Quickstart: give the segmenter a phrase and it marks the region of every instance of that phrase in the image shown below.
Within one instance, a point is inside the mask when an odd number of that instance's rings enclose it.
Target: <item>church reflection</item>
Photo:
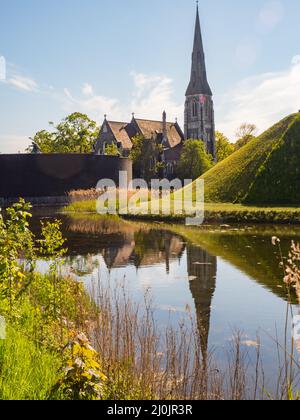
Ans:
[[[104,263],[109,272],[120,268],[135,267],[137,271],[145,267],[164,266],[167,274],[169,274],[173,263],[179,262],[183,267],[186,263],[187,270],[185,274],[187,286],[191,293],[195,304],[198,328],[200,335],[203,360],[206,361],[210,328],[212,302],[216,288],[217,258],[213,256],[202,248],[187,241],[181,236],[167,230],[157,228],[149,224],[128,223],[112,219],[73,219],[66,217],[61,217],[63,224],[63,234],[67,241],[68,251],[66,257],[66,264],[74,275],[80,279],[98,272],[100,265]],[[38,236],[38,223],[36,223],[33,229]]]
[[[180,236],[169,231],[152,228],[148,226],[140,226],[136,224],[123,224],[106,221],[99,231],[99,225],[95,226],[93,221],[85,222],[82,226],[78,223],[69,225],[65,233],[68,238],[69,251],[68,264],[72,267],[72,271],[79,276],[90,274],[95,271],[100,263],[99,256],[101,256],[109,272],[115,269],[133,266],[138,270],[145,267],[164,266],[168,275],[173,261],[184,262],[187,267],[187,281],[195,304],[198,328],[200,335],[202,355],[204,362],[206,362],[210,325],[212,301],[216,288],[217,258],[213,256],[198,246],[188,243]],[[80,246],[80,257],[79,250],[75,249],[78,242]],[[89,238],[87,239],[87,229],[89,225]]]
[[[166,267],[166,272],[169,273],[170,267],[170,263],[175,260],[182,258],[185,246],[181,238],[169,232],[153,230],[146,231],[140,230],[133,234],[130,238],[127,236],[122,247],[118,247],[111,245],[102,250],[102,254],[107,267],[110,269],[124,267],[129,265],[133,265],[138,269],[142,267],[158,265],[164,264]]]
[[[216,288],[217,264],[217,258],[211,255],[204,250],[197,246],[189,245],[187,247],[187,254],[188,270],[190,281],[190,289],[195,303],[197,320],[201,343],[201,348],[203,361],[203,365],[206,366],[207,357],[211,315],[212,302]]]

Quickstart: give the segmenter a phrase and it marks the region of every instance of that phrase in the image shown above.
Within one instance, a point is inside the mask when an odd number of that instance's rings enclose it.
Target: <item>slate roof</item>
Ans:
[[[171,162],[178,161],[180,158],[183,148],[183,143],[180,143],[175,147],[168,149],[164,151],[164,157],[167,162]]]
[[[152,138],[154,135],[163,134],[163,121],[158,121],[142,119],[134,119],[139,128],[142,134],[146,138]],[[167,132],[166,132],[170,147],[172,148],[176,146],[181,143],[184,139],[184,135],[181,130],[178,124],[176,123],[167,122],[166,125]]]
[[[132,142],[126,130],[126,125],[127,127],[128,123],[122,122],[107,121],[111,130],[112,130],[113,134],[117,141],[118,142],[122,144],[123,149],[130,150],[132,149]]]

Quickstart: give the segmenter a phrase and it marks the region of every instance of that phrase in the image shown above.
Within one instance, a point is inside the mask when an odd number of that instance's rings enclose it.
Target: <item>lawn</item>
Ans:
[[[240,204],[220,203],[205,203],[205,222],[230,223],[273,223],[296,224],[300,223],[300,207],[271,207],[248,206]],[[75,202],[66,207],[62,210],[64,213],[79,214],[96,214],[96,201],[94,200]],[[166,215],[138,215],[126,215],[125,218],[130,218],[148,220],[179,221],[184,220],[186,216],[185,214],[180,216],[172,214]]]

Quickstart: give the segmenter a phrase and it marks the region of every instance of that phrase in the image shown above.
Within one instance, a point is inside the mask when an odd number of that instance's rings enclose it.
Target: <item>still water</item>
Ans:
[[[156,320],[162,327],[170,321],[176,327],[189,307],[197,319],[198,324],[205,332],[204,344],[209,350],[214,349],[216,357],[225,363],[225,352],[237,330],[242,334],[243,344],[250,354],[255,352],[255,345],[259,336],[262,343],[262,352],[265,370],[270,378],[278,376],[278,355],[274,339],[284,343],[287,302],[286,290],[283,285],[283,275],[278,250],[271,243],[272,235],[280,237],[283,254],[287,255],[292,240],[300,241],[300,228],[280,226],[237,226],[231,227],[205,226],[201,228],[187,228],[183,226],[169,226],[157,224],[135,223],[94,217],[88,218],[72,218],[65,216],[54,216],[62,220],[64,235],[67,239],[68,251],[66,261],[66,269],[89,288],[98,282],[112,285],[124,282],[130,295],[135,302],[142,301],[145,293],[150,291],[154,303]],[[33,229],[37,231],[41,219],[48,219],[47,214],[35,214],[33,221]],[[293,298],[294,306],[294,314],[298,313],[296,294]],[[291,320],[288,322],[288,338],[291,338]],[[41,261],[40,270],[46,269]]]

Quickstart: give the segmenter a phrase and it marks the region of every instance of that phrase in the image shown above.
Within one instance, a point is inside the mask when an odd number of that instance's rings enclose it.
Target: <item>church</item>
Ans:
[[[106,147],[110,145],[116,145],[122,157],[129,157],[133,144],[133,140],[136,136],[141,135],[148,139],[156,142],[162,145],[163,152],[160,161],[164,163],[165,169],[165,176],[169,177],[173,175],[177,163],[180,158],[185,140],[190,139],[197,139],[204,142],[207,151],[216,159],[214,111],[213,95],[207,79],[205,57],[200,23],[199,10],[197,6],[191,73],[190,81],[186,93],[184,117],[184,133],[177,122],[168,122],[165,110],[162,115],[162,119],[158,121],[143,119],[137,119],[133,113],[131,122],[121,122],[111,121],[105,116],[98,139],[95,146],[95,153],[102,155],[106,153]]]

